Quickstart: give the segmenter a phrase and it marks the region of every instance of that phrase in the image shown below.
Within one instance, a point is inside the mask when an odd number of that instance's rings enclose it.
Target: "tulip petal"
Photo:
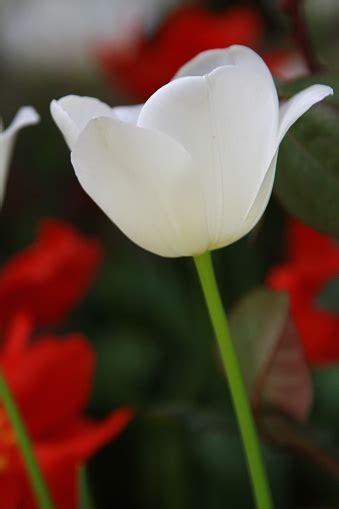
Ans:
[[[36,124],[40,118],[37,112],[31,107],[26,106],[19,109],[19,110],[8,128],[0,133],[0,204],[2,203],[7,177],[7,171],[10,157],[17,132],[22,128],[26,126]]]
[[[228,245],[234,235],[234,229],[241,225],[259,190],[276,149],[276,141],[278,122],[278,99],[273,80],[263,60],[251,50],[243,47],[236,46],[226,50],[208,53],[206,57],[223,54],[230,65],[219,67],[206,76],[193,76],[176,79],[159,90],[147,101],[141,111],[138,122],[139,126],[156,129],[167,134],[179,142],[191,155],[196,165],[200,168],[204,188],[211,245]]]
[[[202,76],[206,75],[210,73],[215,69],[222,66],[234,65],[234,62],[228,49],[212,49],[211,50],[207,50],[200,53],[188,62],[181,67],[179,69],[174,76],[173,79],[176,79],[189,76]]]
[[[21,495],[20,490],[21,486],[20,481],[21,480],[15,468],[11,468],[7,465],[4,469],[1,470],[0,479],[0,493],[1,507],[4,509],[18,509],[20,506],[20,501]]]
[[[79,180],[84,189],[109,217],[130,239],[143,248],[160,255],[170,257],[187,256],[204,252],[208,245],[205,210],[198,172],[192,163],[191,157],[182,146],[164,134],[154,130],[144,129],[114,119],[101,118],[92,120],[79,137],[72,154],[72,162]]]
[[[136,104],[138,105],[126,106],[120,106],[113,108],[113,111],[118,119],[124,122],[129,123],[136,125],[137,123],[140,112],[143,106],[143,104]]]
[[[78,495],[78,474],[79,464],[71,453],[66,455],[57,442],[55,445],[52,441],[46,441],[35,443],[35,455],[42,471],[43,475],[51,494],[55,507],[65,509],[73,509],[79,507]],[[20,500],[16,508],[25,509],[37,509],[35,496],[28,478],[25,469],[21,467],[20,472],[21,476],[19,479],[20,492],[17,494]]]
[[[7,355],[2,356],[1,362],[16,400],[32,437],[37,438],[55,433],[82,411],[88,401],[94,372],[94,354],[87,340],[80,335],[70,334],[61,341],[60,338],[47,337],[32,344],[29,349],[15,356]],[[48,401],[48,411],[46,411],[46,401]],[[67,398],[63,397],[67,392]]]
[[[134,410],[128,407],[122,407],[112,412],[105,418],[101,420],[95,420],[81,416],[76,418],[61,429],[59,433],[51,437],[51,441],[58,446],[60,456],[68,457],[73,457],[81,464],[85,462],[99,449],[103,447],[118,437],[133,419],[135,414]]]
[[[114,117],[115,115],[112,108],[98,99],[90,97],[82,97],[74,95],[68,95],[58,100],[54,100],[51,102],[50,109],[52,117],[62,133],[66,142],[71,150],[72,149],[80,133],[86,126],[91,119],[105,116],[110,117]]]
[[[98,240],[83,235],[71,225],[59,220],[45,220],[40,223],[37,237],[34,243],[10,258],[8,262],[2,265],[0,271],[0,323],[5,329],[15,327],[15,322],[20,319],[20,315],[25,315],[33,321],[36,327],[55,325],[64,322],[71,310],[87,295],[89,287],[92,283],[102,259],[102,249]]]
[[[22,128],[26,126],[33,125],[39,122],[40,118],[38,114],[35,109],[29,106],[24,107],[20,108],[9,127],[4,130],[0,135],[4,139],[9,139],[13,136]]]
[[[249,211],[242,226],[241,236],[245,235],[252,230],[257,223],[259,221],[265,210],[269,201],[271,195],[275,177],[278,154],[278,151],[274,157],[267,172],[257,195],[254,202]]]
[[[277,160],[278,153],[276,153],[270,165],[257,195],[242,224],[235,229],[234,233],[229,236],[230,242],[235,242],[251,231],[259,221],[265,211],[271,195],[275,177]],[[213,245],[211,249],[217,249],[223,246],[223,241],[219,244]]]
[[[245,66],[249,69],[252,69],[253,75],[266,75],[269,81],[272,81],[271,73],[266,65],[259,55],[249,48],[241,45],[233,45],[227,48],[207,50],[200,53],[180,68],[175,75],[173,79],[177,79],[182,77],[195,76],[203,76],[209,74],[216,68],[226,66]]]
[[[289,129],[309,108],[329,95],[333,95],[333,90],[331,87],[324,85],[312,85],[294,96],[286,102],[280,107],[278,138],[278,144],[279,144]]]

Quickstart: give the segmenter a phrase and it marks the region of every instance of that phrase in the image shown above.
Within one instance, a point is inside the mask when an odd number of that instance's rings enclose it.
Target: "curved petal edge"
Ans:
[[[316,84],[318,85],[313,85],[298,93],[286,102],[280,107],[278,137],[278,144],[280,143],[287,132],[292,125],[315,104],[321,101],[328,96],[333,94],[333,89],[326,85]]]

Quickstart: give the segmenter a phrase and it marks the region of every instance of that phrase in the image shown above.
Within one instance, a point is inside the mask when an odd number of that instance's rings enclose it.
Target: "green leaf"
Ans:
[[[338,276],[326,284],[322,289],[318,296],[317,300],[317,304],[323,309],[330,312],[335,313],[339,313],[339,276]]]
[[[338,148],[339,136],[339,125],[337,112],[324,103],[315,107],[293,126],[283,142],[280,149],[275,190],[282,204],[289,213],[321,232],[334,236],[339,236],[339,209],[338,205],[339,187],[339,152]]]
[[[309,372],[298,336],[289,316],[289,306],[286,294],[259,288],[244,297],[233,310],[230,317],[230,323],[232,334],[239,357],[246,384],[248,388],[254,410],[259,413],[266,407],[273,407],[286,414],[298,421],[303,421],[308,415],[312,400],[312,388]]]

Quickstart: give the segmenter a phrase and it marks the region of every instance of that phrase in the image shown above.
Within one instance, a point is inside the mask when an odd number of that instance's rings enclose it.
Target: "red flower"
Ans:
[[[94,277],[102,257],[101,245],[96,240],[83,236],[73,227],[61,221],[51,220],[42,223],[35,243],[15,256],[0,270],[0,324],[4,327],[19,310],[25,312],[30,315],[34,323],[41,325],[56,323],[64,319],[67,314],[85,294]]]
[[[129,422],[133,414],[129,408],[119,409],[98,423],[84,416],[83,411],[88,402],[92,385],[94,368],[94,354],[88,342],[80,335],[69,335],[64,338],[45,337],[24,347],[24,337],[19,340],[15,331],[6,340],[7,347],[0,357],[1,366],[31,437],[35,453],[56,505],[60,509],[78,509],[77,480],[79,466],[84,463],[101,447],[117,436]],[[0,500],[2,509],[37,509],[23,463],[15,442],[15,437],[5,411],[0,404]],[[15,347],[11,344],[14,340]]]
[[[318,233],[306,226],[296,221],[292,221],[289,227],[288,235],[289,261],[278,266],[272,270],[268,277],[267,282],[270,287],[279,290],[285,290],[289,293],[292,316],[299,331],[309,363],[314,366],[339,361],[339,316],[320,307],[317,300],[319,294],[326,284],[339,274],[339,246],[329,237]]]
[[[202,51],[212,48],[226,47],[232,44],[243,44],[249,46],[256,46],[263,35],[263,20],[258,11],[249,7],[240,7],[228,8],[222,13],[212,13],[201,7],[191,7],[180,8],[172,13],[155,36],[148,38],[142,30],[130,43],[120,47],[109,45],[105,45],[99,49],[98,54],[103,69],[112,82],[117,83],[134,97],[142,100],[146,99],[159,88],[171,79],[180,66]]]

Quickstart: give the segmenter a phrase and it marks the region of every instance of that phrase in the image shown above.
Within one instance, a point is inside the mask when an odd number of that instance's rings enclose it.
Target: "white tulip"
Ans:
[[[2,130],[2,124],[0,121],[0,205],[2,204],[7,180],[8,168],[16,136],[16,135],[20,129],[26,126],[36,124],[39,120],[39,116],[33,108],[29,107],[22,107],[18,112],[10,125],[6,130]]]
[[[156,254],[168,257],[193,256],[231,244],[248,233],[262,216],[270,197],[274,180],[279,144],[292,124],[313,105],[333,92],[329,86],[314,85],[299,93],[280,107],[274,82],[267,66],[255,52],[243,46],[233,46],[229,48],[203,52],[180,69],[172,81],[158,90],[143,106],[112,108],[96,99],[83,97],[68,96],[51,103],[52,115],[72,151],[71,158],[76,174],[83,188],[116,225],[136,244]]]

